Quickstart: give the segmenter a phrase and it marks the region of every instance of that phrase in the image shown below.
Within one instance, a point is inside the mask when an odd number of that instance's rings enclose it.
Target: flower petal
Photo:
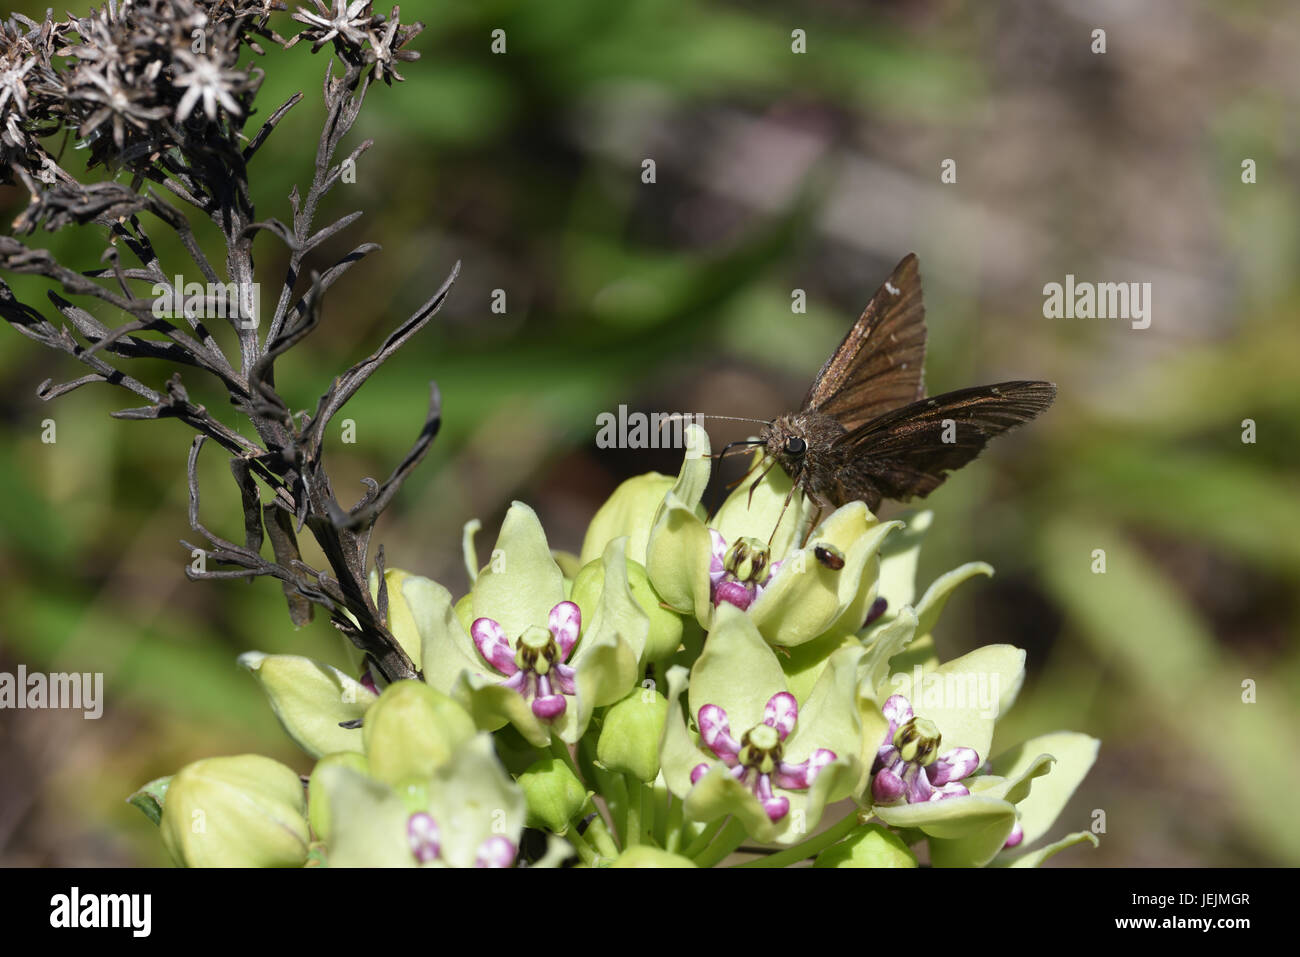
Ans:
[[[919,828],[929,836],[930,858],[934,867],[984,866],[1001,850],[1015,823],[1017,810],[1011,803],[997,799],[971,795],[921,803],[874,808],[876,814],[885,824],[900,828]]]
[[[577,691],[575,678],[577,672],[571,667],[564,664],[555,664],[553,668],[554,681],[562,693],[568,695],[575,695]]]
[[[713,600],[715,604],[728,603],[744,611],[748,609],[754,599],[756,592],[751,586],[734,581],[719,581],[713,588]]]
[[[727,544],[721,533],[710,527],[709,532],[712,545],[712,551],[709,572],[710,580],[716,584],[726,572],[724,563]]]
[[[964,785],[955,782],[951,782],[936,790],[932,791],[929,798],[930,801],[935,801],[942,800],[954,797],[967,796],[970,792]]]
[[[916,713],[932,721],[940,730],[945,747],[970,747],[983,756],[988,754],[996,719],[1002,713],[1022,681],[1025,652],[1010,645],[1001,644],[984,646],[958,658],[933,667],[918,666],[892,674],[885,684],[894,692],[907,698]]]
[[[362,738],[371,777],[395,787],[410,778],[423,778],[449,759],[457,748],[475,735],[475,723],[464,707],[450,696],[414,679],[398,681],[389,686],[367,713],[362,730]]]
[[[795,548],[802,535],[802,528],[815,506],[804,495],[795,496],[785,508],[792,485],[791,479],[782,468],[772,468],[756,483],[744,481],[726,498],[710,522],[730,544],[743,537],[753,537],[765,541],[771,540],[771,559],[782,559]],[[760,449],[755,454],[753,461],[756,465],[766,454]],[[778,526],[778,517],[784,509],[785,513]]]
[[[340,867],[412,867],[417,865],[408,837],[409,811],[394,791],[386,785],[351,768],[337,764],[326,764],[313,773],[313,778],[327,796],[330,813],[330,833],[329,864]]]
[[[439,856],[441,844],[439,828],[433,818],[426,812],[416,812],[409,817],[407,823],[407,838],[411,851],[417,862],[426,863],[435,859]]]
[[[584,566],[601,557],[609,541],[622,536],[629,536],[627,556],[644,564],[648,538],[657,510],[665,495],[674,485],[674,478],[656,473],[648,473],[625,480],[601,506],[593,518],[584,538],[579,561]]]
[[[897,758],[897,749],[892,744],[888,744],[881,747],[878,751],[872,767],[872,774],[883,768],[892,766]]]
[[[888,738],[892,738],[898,727],[910,720],[915,714],[907,698],[902,695],[892,695],[882,707],[882,712],[889,722],[889,729]]]
[[[1015,848],[1024,841],[1024,832],[1022,826],[1018,820],[1004,844],[1004,849],[1008,849]]]
[[[902,799],[906,790],[906,786],[902,778],[890,768],[885,768],[877,772],[873,780],[871,789],[873,798],[876,803],[884,805],[895,803]]]
[[[475,620],[471,625],[470,632],[475,645],[483,659],[500,673],[507,676],[514,675],[518,669],[514,659],[514,651],[504,630],[498,622],[489,618],[483,617]]]
[[[926,802],[930,800],[935,792],[922,768],[914,764],[907,764],[902,774],[906,787],[906,799],[909,804]]]
[[[442,831],[441,860],[454,867],[490,866],[504,858],[505,845],[490,840],[498,836],[517,846],[525,823],[527,808],[523,790],[503,767],[495,752],[492,735],[482,732],[459,749],[450,762],[436,770],[429,787],[429,813],[438,821]],[[486,863],[482,863],[485,850],[489,852]]]
[[[963,779],[979,767],[980,761],[978,753],[968,747],[960,747],[952,750],[943,755],[930,766],[927,771],[930,782],[937,787]]]
[[[773,795],[770,782],[766,775],[759,779],[757,790],[757,795],[764,810],[771,821],[775,823],[783,818],[788,814],[790,807],[790,802],[787,797]]]
[[[704,743],[713,753],[730,767],[736,766],[740,747],[739,743],[731,736],[727,713],[720,707],[709,703],[701,708],[697,718],[701,737]]]
[[[681,500],[670,489],[657,515],[648,541],[645,565],[651,584],[666,604],[683,614],[694,614],[701,627],[709,628],[712,618],[712,585],[709,575],[712,548],[708,530],[694,508]]]
[[[1034,780],[1031,793],[1017,801],[1013,795],[1008,798],[1016,803],[1020,822],[1024,831],[1026,845],[1032,845],[1048,831],[1094,762],[1100,742],[1086,735],[1068,731],[1051,733],[1034,738],[999,756],[992,763],[994,772],[1012,778],[1020,776],[1035,765],[1044,752],[1057,759],[1047,776]]]
[[[513,864],[517,851],[515,844],[501,834],[487,838],[480,847],[475,862],[475,868],[508,868]]]
[[[933,511],[919,511],[910,516],[903,531],[891,537],[881,550],[878,594],[886,598],[889,606],[895,608],[912,605],[915,599],[915,578],[921,543],[932,523]]]
[[[784,741],[794,727],[798,717],[798,704],[794,696],[788,692],[779,692],[771,697],[765,706],[764,723],[775,729],[778,733],[780,740]]]
[[[549,629],[559,645],[561,652],[561,660],[567,660],[570,652],[578,639],[581,623],[581,610],[573,601],[565,601],[557,604],[552,608],[549,617]]]
[[[565,697],[559,694],[548,695],[540,694],[532,700],[532,711],[540,720],[550,721],[564,713],[567,707]]]
[[[762,638],[749,616],[730,605],[724,604],[717,607],[715,625],[692,669],[687,693],[690,713],[696,714],[708,703],[725,709],[729,719],[740,730],[748,729],[761,722],[766,704],[774,693],[789,690],[776,652]]]
[[[785,646],[797,646],[815,639],[840,623],[850,631],[859,627],[874,596],[878,567],[878,553],[881,543],[903,525],[897,521],[880,524],[862,502],[853,502],[838,509],[820,525],[813,535],[819,543],[836,546],[845,555],[845,566],[838,570],[828,568],[814,558],[815,545],[785,554],[780,571],[776,572],[749,613],[768,642]]]
[[[836,760],[836,753],[828,749],[817,749],[809,759],[797,764],[782,762],[774,775],[778,786],[794,790],[803,790],[811,786],[823,768]]]
[[[472,589],[473,617],[488,617],[500,623],[509,636],[519,636],[530,626],[542,624],[555,604],[565,599],[563,574],[551,554],[544,530],[534,511],[522,502],[514,502],[506,514],[489,564],[480,574]]]
[[[268,696],[274,713],[291,738],[312,757],[318,758],[333,752],[362,750],[361,734],[357,730],[342,728],[340,724],[362,718],[377,698],[371,690],[334,667],[295,655],[269,655],[259,652],[245,652],[237,661],[255,676]]]
[[[564,741],[574,743],[585,731],[593,709],[612,704],[622,699],[634,686],[643,673],[639,669],[639,660],[648,634],[649,620],[631,592],[627,576],[628,564],[625,557],[626,538],[618,538],[608,543],[603,557],[604,579],[600,599],[570,663],[574,671],[576,708],[570,709],[565,726],[556,729]]]

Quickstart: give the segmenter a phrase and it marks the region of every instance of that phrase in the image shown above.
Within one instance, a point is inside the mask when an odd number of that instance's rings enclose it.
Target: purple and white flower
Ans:
[[[419,863],[426,863],[438,858],[441,851],[441,831],[431,815],[425,812],[416,812],[409,817],[407,823],[407,839],[413,855]]]
[[[411,851],[417,862],[424,864],[439,859],[441,855],[441,832],[434,818],[425,811],[411,814],[407,822],[407,838]],[[478,849],[474,866],[478,868],[506,868],[511,867],[519,850],[514,843],[502,835],[493,835],[484,840]]]
[[[882,712],[889,721],[888,730],[873,765],[872,797],[877,804],[920,803],[970,794],[968,788],[958,782],[979,767],[980,761],[977,751],[968,747],[955,748],[940,756],[941,735],[932,721],[915,715],[907,698],[896,693],[885,702]]]
[[[710,528],[712,551],[709,575],[711,586],[711,596],[714,606],[726,601],[745,611],[768,585],[783,562],[769,562],[769,551],[761,541],[751,538],[739,538],[729,548],[725,539],[717,530]]]
[[[476,857],[475,868],[507,868],[512,866],[518,852],[516,845],[507,838],[501,835],[495,835],[486,839],[479,847]]]
[[[1015,848],[1023,842],[1024,838],[1024,832],[1023,827],[1018,817],[1012,830],[1003,846],[1006,849]]]
[[[474,620],[469,631],[481,658],[505,678],[501,684],[516,691],[530,703],[533,714],[541,720],[552,720],[564,714],[567,707],[566,696],[576,695],[575,669],[565,663],[578,639],[581,625],[581,612],[577,604],[563,600],[551,609],[547,629],[531,625],[512,644],[499,622],[485,617]]]
[[[763,721],[744,733],[738,741],[732,736],[726,711],[717,705],[707,704],[698,711],[697,722],[703,744],[730,769],[731,776],[749,788],[759,800],[771,821],[780,821],[789,811],[790,799],[775,793],[774,787],[789,790],[805,790],[811,786],[822,769],[836,759],[835,751],[817,748],[804,762],[794,763],[784,760],[783,745],[798,719],[798,705],[794,696],[786,691],[772,696],[766,703]],[[690,779],[694,785],[710,768],[706,762],[692,768]]]

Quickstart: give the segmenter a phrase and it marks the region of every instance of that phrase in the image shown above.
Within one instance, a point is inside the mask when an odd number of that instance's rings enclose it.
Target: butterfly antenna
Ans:
[[[661,416],[658,421],[658,429],[661,435],[666,426],[675,421],[683,419],[687,420],[687,424],[689,424],[701,416],[687,413],[669,413]]]
[[[697,417],[734,421],[741,421],[755,423],[765,425],[771,425],[773,420],[766,420],[754,418],[716,415],[708,415],[702,414]]]
[[[692,422],[699,419],[713,419],[749,422],[764,425],[770,425],[772,421],[754,418],[703,414],[695,413],[677,413],[663,414],[659,421],[660,428],[671,421],[684,418]]]

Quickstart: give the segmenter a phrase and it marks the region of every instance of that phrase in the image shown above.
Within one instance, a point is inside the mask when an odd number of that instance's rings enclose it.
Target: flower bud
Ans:
[[[474,617],[473,606],[473,595],[472,590],[456,602],[453,608],[454,613],[465,633],[469,634]]]
[[[357,752],[348,751],[328,755],[320,759],[313,770],[308,785],[308,818],[313,832],[318,839],[328,844],[330,840],[330,816],[329,795],[322,782],[321,772],[323,768],[331,766],[347,767],[364,775],[368,774],[368,763],[365,756]]]
[[[388,568],[385,573],[388,607],[387,625],[389,630],[410,658],[418,671],[422,666],[422,637],[419,630],[415,611],[404,594],[403,585],[407,580],[428,582],[428,580],[396,568]],[[369,577],[370,591],[374,600],[378,603],[378,574],[372,570]]]
[[[411,778],[427,778],[437,767],[446,762],[455,749],[474,735],[475,727],[472,718],[455,700],[419,681],[405,680],[390,685],[366,714],[363,730],[363,738],[371,776],[394,787]]]
[[[630,559],[626,561],[628,585],[633,597],[650,620],[643,660],[647,662],[663,661],[676,652],[682,641],[683,633],[683,620],[681,616],[663,607],[659,596],[650,583],[645,567],[636,561]],[[582,609],[584,621],[591,621],[598,606],[605,576],[603,560],[598,558],[583,567],[574,581],[571,599]]]
[[[697,866],[692,860],[648,845],[637,845],[623,852],[610,866],[617,868],[693,868]]]
[[[340,726],[364,717],[368,707],[376,701],[376,694],[366,686],[331,666],[298,655],[271,655],[255,651],[242,654],[237,662],[252,673],[268,696],[272,709],[289,736],[313,758],[340,751],[361,751],[362,737],[358,729]]]
[[[828,848],[818,855],[813,866],[821,868],[911,868],[917,866],[916,858],[899,837],[889,830],[873,822],[861,828],[844,840]]]
[[[542,828],[558,835],[564,835],[573,821],[579,817],[590,796],[565,762],[555,757],[546,757],[535,762],[519,777],[517,782],[524,792],[527,804],[527,826]]]
[[[174,776],[166,794],[161,824],[162,840],[178,865],[193,867],[247,867],[302,866],[308,855],[309,834],[304,791],[299,775],[288,767],[264,756],[248,755],[204,759],[186,766]]]
[[[667,491],[674,486],[674,478],[656,473],[649,473],[625,480],[598,510],[587,530],[581,553],[581,562],[585,565],[601,558],[609,541],[625,535],[629,537],[627,556],[643,563],[652,523]]]
[[[597,747],[597,756],[600,763],[610,770],[631,775],[643,782],[651,782],[658,776],[660,764],[659,749],[661,736],[668,712],[667,698],[652,687],[641,687],[610,707],[605,716]]]

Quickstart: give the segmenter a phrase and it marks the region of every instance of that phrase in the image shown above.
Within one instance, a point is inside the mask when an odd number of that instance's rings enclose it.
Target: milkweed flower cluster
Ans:
[[[776,524],[790,482],[778,469],[728,498],[713,516],[700,506],[711,468],[707,435],[693,425],[679,476],[646,475],[627,480],[595,514],[579,555],[555,554],[534,511],[516,501],[502,523],[489,564],[480,567],[472,521],[463,541],[471,587],[460,597],[428,578],[391,568],[371,579],[372,593],[386,592],[387,624],[421,675],[389,683],[360,660],[355,674],[304,657],[247,652],[240,661],[261,684],[280,723],[315,764],[305,788],[286,766],[254,755],[204,760],[143,788],[132,799],[159,821],[167,847],[182,864],[481,867],[575,862],[582,866],[781,866],[811,859],[820,867],[1037,865],[1066,846],[1096,840],[1085,830],[1049,842],[1048,831],[1095,757],[1097,741],[1069,731],[1046,735],[991,756],[995,722],[1011,706],[1023,678],[1024,652],[996,644],[941,663],[932,638],[941,610],[955,587],[992,569],[975,562],[943,575],[917,598],[912,580],[929,513],[882,523],[860,502],[841,507],[804,537],[789,516]],[[192,834],[185,815],[201,803],[213,826]],[[844,557],[836,568],[815,559],[818,547]]]

